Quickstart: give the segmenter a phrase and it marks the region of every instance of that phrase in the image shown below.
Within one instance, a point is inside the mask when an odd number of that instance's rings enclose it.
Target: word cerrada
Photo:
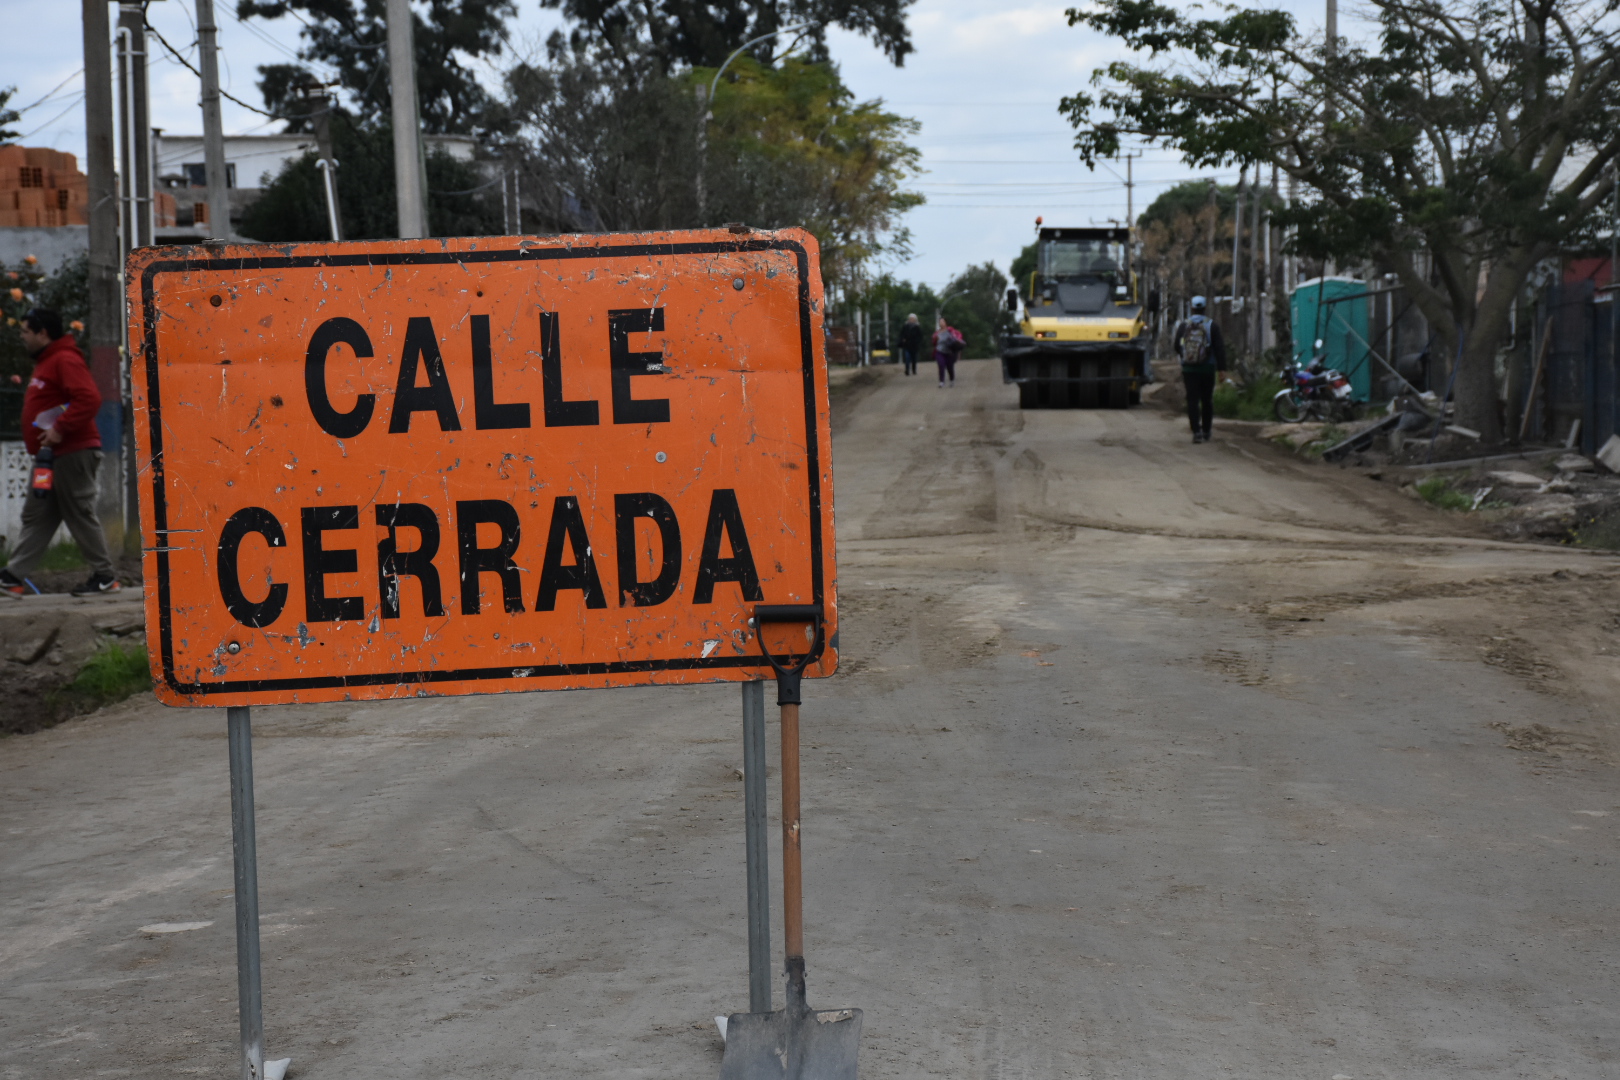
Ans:
[[[407,323],[388,430],[390,434],[406,433],[416,412],[434,412],[442,431],[462,430],[437,335],[428,317],[411,317]],[[608,311],[613,424],[668,423],[670,416],[668,399],[637,399],[631,395],[631,378],[664,372],[661,352],[636,352],[629,348],[629,334],[664,330],[664,308]],[[376,406],[375,394],[361,393],[347,413],[335,410],[328,396],[325,374],[327,356],[333,345],[346,344],[361,360],[375,355],[370,337],[359,323],[344,316],[325,320],[312,334],[305,357],[305,390],[312,415],[324,431],[337,438],[355,438],[370,425]],[[564,396],[558,312],[539,312],[544,422],[547,427],[586,426],[600,424],[599,402],[590,399],[568,400]],[[471,316],[475,429],[482,430],[531,428],[530,404],[523,402],[496,403],[488,314]],[[427,373],[428,385],[416,385],[421,371]]]
[[[649,607],[665,603],[680,585],[682,541],[678,518],[669,502],[655,493],[614,494],[619,606]],[[525,612],[520,569],[515,560],[523,536],[519,514],[510,503],[496,499],[457,501],[454,522],[462,615],[479,615],[481,575],[497,576],[505,613]],[[442,529],[434,509],[418,502],[374,506],[376,526],[388,530],[377,545],[376,562],[380,617],[393,620],[401,617],[400,577],[413,578],[419,587],[423,616],[444,615],[438,558]],[[306,623],[360,621],[366,617],[366,597],[327,595],[326,575],[359,572],[359,549],[327,546],[326,534],[360,528],[358,505],[300,507],[303,591]],[[554,611],[561,591],[579,590],[586,608],[607,608],[606,591],[577,497],[559,495],[553,503],[534,606],[537,612]],[[763,593],[734,489],[716,489],[712,495],[691,594],[693,604],[713,604],[716,583],[736,582],[746,602],[763,601]],[[238,572],[239,550],[246,536],[257,533],[272,548],[287,547],[287,529],[269,510],[251,505],[233,513],[220,532],[216,564],[219,589],[228,611],[239,623],[251,627],[268,627],[283,615],[290,593],[287,583],[272,583],[262,601],[245,596]],[[660,535],[662,554],[658,575],[649,581],[638,580],[636,522],[649,518]],[[479,546],[479,525],[496,525],[500,539],[491,546]],[[414,532],[414,544],[408,551],[400,548],[400,530]],[[722,545],[729,545],[731,556],[721,556]]]

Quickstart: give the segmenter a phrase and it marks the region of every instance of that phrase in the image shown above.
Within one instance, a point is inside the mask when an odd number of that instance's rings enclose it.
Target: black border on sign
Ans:
[[[155,279],[158,274],[190,271],[271,270],[332,267],[453,264],[721,254],[780,250],[795,253],[797,267],[808,474],[813,602],[825,604],[823,515],[808,258],[804,245],[792,240],[741,240],[726,242],[597,244],[565,247],[522,247],[483,251],[399,252],[250,257],[192,257],[153,262],[143,269],[141,279],[144,366],[146,377],[152,501],[160,628],[160,654],[165,683],[177,693],[186,696],[386,685],[408,685],[519,679],[545,680],[559,677],[673,670],[765,667],[764,657],[739,656],[530,665],[269,679],[248,679],[190,683],[179,682],[174,669],[166,485],[156,329]],[[819,639],[809,663],[817,662],[826,650]]]

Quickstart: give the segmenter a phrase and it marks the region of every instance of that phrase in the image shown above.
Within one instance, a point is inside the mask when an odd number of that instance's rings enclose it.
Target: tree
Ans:
[[[896,279],[891,273],[884,273],[869,281],[858,291],[846,291],[828,306],[828,321],[831,325],[854,326],[859,324],[860,313],[865,310],[869,319],[870,334],[874,342],[883,342],[890,349],[892,362],[899,362],[899,335],[908,315],[916,314],[926,334],[932,330],[934,313],[938,305],[938,295],[925,284]]]
[[[904,213],[923,202],[923,196],[903,190],[904,183],[919,170],[920,152],[906,140],[920,130],[918,122],[885,110],[881,101],[857,102],[832,65],[787,57],[774,69],[748,59],[735,62],[736,78],[717,92],[705,169],[714,196],[703,209],[704,225],[735,220],[775,227],[798,225],[815,234],[820,244],[823,275],[838,282],[856,278],[876,259],[908,257],[910,233],[899,222]],[[700,81],[710,74],[698,68],[692,76]]]
[[[4,144],[16,139],[19,133],[8,126],[20,120],[20,113],[14,109],[8,107],[8,103],[16,91],[16,86],[0,88],[0,144]]]
[[[971,265],[951,279],[943,293],[943,302],[938,308],[948,322],[962,332],[967,344],[964,356],[980,357],[997,355],[999,338],[1009,316],[1004,303],[1009,280],[991,261],[978,265]],[[932,319],[932,311],[925,317]]]
[[[831,282],[853,283],[873,259],[906,251],[907,236],[899,217],[922,198],[901,189],[917,166],[918,152],[905,141],[917,129],[914,122],[884,110],[879,102],[857,102],[831,66],[789,57],[773,69],[746,58],[736,63],[736,81],[724,84],[716,98],[703,152],[698,138],[704,112],[694,89],[713,75],[701,69],[676,76],[661,75],[650,61],[635,70],[597,64],[587,53],[554,41],[550,67],[518,66],[507,75],[509,105],[519,126],[525,199],[535,207],[530,224],[542,231],[616,231],[697,227],[737,220],[761,228],[803,226],[822,244],[822,273]],[[705,194],[699,205],[699,169]]]
[[[810,41],[811,60],[826,62],[825,32],[832,25],[870,37],[898,67],[913,49],[903,13],[913,0],[714,0],[708,4],[685,0],[541,0],[542,7],[558,10],[573,24],[568,38],[573,51],[635,69],[645,56],[652,58],[660,73],[700,67],[717,68],[738,46],[773,31],[808,22],[814,26],[800,35]],[[794,45],[769,38],[753,47],[753,56],[769,66],[779,54],[791,51]]]
[[[502,112],[464,61],[499,55],[505,36],[505,22],[515,11],[513,0],[429,0],[413,10],[415,67],[422,129],[428,133],[468,133],[502,126]],[[341,86],[352,98],[351,106],[365,122],[379,122],[390,114],[391,96],[386,48],[386,0],[238,0],[237,18],[261,17],[273,20],[293,13],[303,23],[301,59],[326,64],[337,70]],[[268,110],[289,121],[288,131],[308,131],[309,109],[301,97],[302,86],[318,81],[305,66],[293,64],[261,65],[259,86]]]
[[[1021,249],[1019,254],[1010,264],[1009,275],[1012,285],[1017,286],[1021,294],[1026,300],[1031,298],[1030,286],[1031,276],[1038,268],[1038,242],[1032,242]]]
[[[1212,188],[1218,215],[1223,219],[1232,217],[1238,191],[1235,185],[1221,185],[1212,179],[1200,179],[1180,182],[1165,190],[1138,216],[1136,226],[1142,227],[1155,222],[1169,223],[1182,215],[1199,215],[1210,205]]]
[[[391,238],[397,235],[397,213],[391,127],[363,127],[344,113],[334,113],[332,125],[339,208],[345,239]],[[322,241],[330,238],[323,182],[316,165],[317,155],[312,151],[286,164],[275,178],[266,178],[260,198],[246,210],[240,229],[243,235],[265,242]],[[430,233],[435,236],[496,234],[503,230],[497,188],[474,192],[487,182],[474,164],[454,158],[441,147],[431,147],[426,157]]]
[[[1306,198],[1276,217],[1295,228],[1295,249],[1308,256],[1374,261],[1396,275],[1458,363],[1455,374],[1459,421],[1499,442],[1502,430],[1495,390],[1494,359],[1516,298],[1536,264],[1593,228],[1594,213],[1612,190],[1611,164],[1620,148],[1620,37],[1610,0],[1368,0],[1367,12],[1378,28],[1376,47],[1305,37],[1287,12],[1227,6],[1218,18],[1195,18],[1153,0],[1100,0],[1094,8],[1069,10],[1069,21],[1112,35],[1154,63],[1116,62],[1094,73],[1093,90],[1064,98],[1060,107],[1076,128],[1076,147],[1087,164],[1115,155],[1127,138],[1174,147],[1195,167],[1266,163],[1278,167],[1305,186]]]
[[[88,316],[88,253],[84,252],[67,261],[53,273],[47,274],[34,256],[27,256],[15,267],[0,266],[0,387],[11,389],[13,377],[26,376],[32,368],[32,360],[27,354],[20,337],[20,320],[33,307],[41,307],[58,312],[66,326],[83,336],[84,323]]]

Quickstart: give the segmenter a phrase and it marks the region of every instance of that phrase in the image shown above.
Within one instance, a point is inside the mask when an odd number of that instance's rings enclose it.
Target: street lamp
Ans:
[[[705,182],[707,138],[707,124],[712,118],[712,103],[720,79],[729,64],[745,51],[753,46],[777,36],[813,28],[818,24],[814,22],[806,22],[797,25],[772,31],[749,40],[732,52],[720,66],[712,79],[703,105],[704,109],[698,128],[698,163],[696,179],[696,195],[699,220],[704,219],[706,206],[706,187]]]
[[[946,303],[951,299],[955,297],[965,295],[973,290],[967,287],[963,287],[947,293],[937,301],[935,313],[935,323],[936,329],[939,320],[942,316],[943,308]]]

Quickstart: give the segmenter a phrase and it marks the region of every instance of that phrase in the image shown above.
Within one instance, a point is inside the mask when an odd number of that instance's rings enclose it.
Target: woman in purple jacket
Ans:
[[[965,347],[965,339],[959,331],[949,325],[942,315],[938,319],[938,328],[932,336],[932,345],[935,359],[939,372],[939,388],[946,388],[948,376],[950,386],[954,389],[956,360]]]

